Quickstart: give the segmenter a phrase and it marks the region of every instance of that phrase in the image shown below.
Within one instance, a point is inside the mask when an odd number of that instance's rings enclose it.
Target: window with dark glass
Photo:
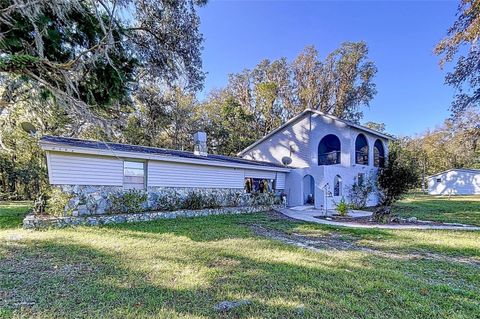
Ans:
[[[362,186],[364,183],[364,173],[358,173],[357,178],[357,184],[358,186]]]
[[[246,193],[266,193],[271,192],[275,190],[275,180],[273,179],[259,178],[245,178],[244,188]]]
[[[136,161],[124,161],[123,172],[123,181],[124,189],[145,189],[145,163]]]
[[[374,144],[374,166],[377,167],[384,167],[385,163],[385,157],[383,143],[379,140],[377,139]]]
[[[337,174],[334,180],[334,196],[341,196],[342,194],[342,180],[340,176],[338,175]]]
[[[368,158],[369,154],[368,147],[368,143],[366,138],[364,134],[359,134],[356,139],[355,144],[355,160],[356,164],[367,165],[368,165]]]
[[[329,134],[322,138],[319,144],[318,149],[318,165],[329,165],[340,164],[341,160],[341,143],[338,137],[332,134]]]

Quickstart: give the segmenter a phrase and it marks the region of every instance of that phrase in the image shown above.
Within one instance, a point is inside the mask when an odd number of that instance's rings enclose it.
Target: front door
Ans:
[[[315,182],[313,176],[309,175],[305,175],[303,178],[303,201],[304,205],[314,205],[315,201]]]

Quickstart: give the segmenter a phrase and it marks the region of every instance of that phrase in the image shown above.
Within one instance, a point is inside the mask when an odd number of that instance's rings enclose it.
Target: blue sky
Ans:
[[[433,54],[434,45],[445,35],[448,28],[454,22],[458,1],[433,2],[399,1],[368,2],[360,1],[343,2],[303,1],[211,1],[205,7],[200,9],[201,30],[205,38],[203,54],[204,71],[208,72],[203,96],[212,89],[226,86],[228,74],[254,67],[263,58],[274,59],[285,57],[290,60],[296,57],[305,46],[314,44],[323,57],[345,41],[366,41],[370,49],[369,55],[379,68],[375,80],[378,92],[369,109],[365,109],[363,121],[385,122],[388,132],[397,135],[411,135],[439,125],[450,115],[448,110],[454,91],[444,84],[445,71],[440,70],[438,63],[439,58]]]

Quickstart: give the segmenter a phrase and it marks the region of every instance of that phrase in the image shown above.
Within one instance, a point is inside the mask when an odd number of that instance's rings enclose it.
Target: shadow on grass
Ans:
[[[315,253],[251,235],[249,225],[256,223],[290,232],[304,230],[340,232],[361,238],[389,241],[402,238],[397,233],[380,230],[350,230],[279,219],[267,214],[251,214],[168,220],[133,224],[114,225],[100,228],[82,228],[32,233],[36,239],[19,239],[0,242],[0,297],[0,316],[79,317],[221,317],[245,318],[250,317],[286,318],[415,317],[473,317],[479,312],[480,276],[477,268],[446,262],[384,258],[363,252],[347,251],[328,251]],[[248,299],[253,303],[227,314],[219,314],[212,309],[218,301]],[[401,245],[429,249],[421,243],[405,243]]]
[[[263,217],[263,214],[244,214],[240,215],[224,215],[188,218],[165,219],[148,222],[131,223],[107,225],[100,227],[106,229],[124,232],[128,236],[134,236],[138,238],[151,238],[163,234],[172,234],[176,236],[181,236],[189,238],[190,240],[199,242],[206,241],[220,240],[230,238],[244,238],[249,237],[251,233],[246,224]]]
[[[154,240],[162,240],[166,236],[184,237],[195,242],[204,242],[219,241],[227,239],[264,238],[253,234],[250,225],[260,225],[268,229],[272,229],[289,234],[300,234],[311,238],[319,237],[340,236],[341,240],[378,249],[386,252],[403,253],[415,252],[424,253],[434,253],[447,254],[453,256],[480,257],[479,247],[471,246],[474,242],[475,233],[444,231],[402,231],[375,229],[362,229],[338,227],[310,223],[283,218],[270,213],[255,214],[214,216],[192,218],[185,218],[128,224],[110,225],[99,228],[97,232],[107,231],[112,232],[121,237]],[[447,238],[452,237],[467,241],[464,245],[443,243]]]
[[[458,289],[466,278],[478,283],[478,275],[458,273],[447,284],[439,277],[451,269],[451,264],[391,260],[365,255],[333,255],[313,253],[266,240],[253,243],[240,241],[235,245],[224,247],[197,243],[190,247],[180,246],[187,253],[178,255],[149,252],[140,260],[128,251],[142,249],[145,239],[128,247],[101,247],[70,242],[58,242],[62,240],[23,240],[0,244],[3,256],[0,260],[0,288],[4,315],[52,317],[226,317],[227,315],[215,312],[212,307],[219,301],[231,299],[250,299],[252,304],[233,311],[227,316],[234,318],[261,317],[275,318],[320,317],[415,317],[448,316],[452,300],[456,298],[455,311],[468,317],[478,312],[478,294],[472,293],[471,289],[479,289],[478,285]],[[182,269],[173,269],[168,267],[172,262],[187,269],[196,270],[201,276],[198,284],[192,283],[187,287],[182,285]],[[122,246],[122,237],[117,242]],[[455,287],[448,287],[453,282]]]
[[[184,236],[194,241],[203,241],[220,240],[228,238],[242,238],[251,237],[252,233],[249,226],[254,225],[261,225],[268,228],[284,232],[289,234],[308,231],[319,232],[319,234],[326,234],[334,232],[357,237],[375,239],[392,239],[398,236],[395,233],[387,230],[377,229],[367,229],[338,227],[305,222],[282,217],[277,213],[268,212],[264,213],[233,215],[224,215],[188,218],[166,219],[149,222],[129,223],[103,226],[102,228],[124,231],[129,236],[134,236],[152,238],[143,234],[173,234],[177,236]]]

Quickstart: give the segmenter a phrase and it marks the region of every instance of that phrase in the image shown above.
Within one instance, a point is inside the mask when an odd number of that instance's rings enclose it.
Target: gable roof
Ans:
[[[255,169],[264,169],[278,171],[289,171],[289,168],[280,164],[251,160],[235,157],[221,155],[209,154],[205,156],[196,155],[192,152],[127,144],[105,142],[94,140],[86,140],[74,138],[54,136],[45,136],[40,139],[40,144],[44,150],[72,152],[82,154],[97,154],[118,157],[118,153],[123,157],[129,157],[124,155],[129,153],[135,154],[137,158],[169,160],[175,162],[184,159],[183,162],[196,163],[206,165],[237,167],[243,167]]]
[[[430,178],[435,177],[442,174],[452,171],[460,171],[469,173],[480,174],[480,169],[461,168],[460,168],[453,168],[443,171],[437,173],[426,177],[426,178]]]
[[[315,114],[329,118],[346,124],[347,125],[369,133],[388,140],[392,140],[395,139],[391,136],[377,131],[361,125],[354,123],[320,111],[312,109],[306,109],[296,116],[292,118],[279,127],[269,133],[262,138],[257,141],[238,153],[236,154],[241,157],[243,154],[264,141],[302,117],[308,114]]]

